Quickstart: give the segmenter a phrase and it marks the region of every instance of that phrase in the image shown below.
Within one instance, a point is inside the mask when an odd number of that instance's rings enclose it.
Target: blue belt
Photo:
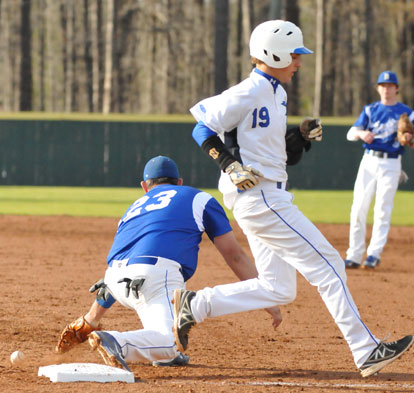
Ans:
[[[276,185],[277,189],[284,189],[287,187],[284,187],[284,183],[280,182],[276,182]]]
[[[130,258],[126,264],[127,266],[135,264],[143,264],[154,265],[157,263],[158,259],[158,257],[150,257],[145,256],[141,257],[138,257]],[[113,263],[113,259],[108,265],[111,267]]]
[[[381,158],[398,158],[398,157],[400,154],[396,152],[390,153],[375,150],[371,149],[366,149],[366,154]]]

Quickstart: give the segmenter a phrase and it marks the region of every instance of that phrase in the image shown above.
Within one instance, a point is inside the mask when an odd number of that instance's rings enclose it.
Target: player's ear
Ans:
[[[142,188],[145,192],[146,194],[148,191],[148,187],[145,181],[141,181],[140,185],[141,185]]]
[[[183,186],[183,180],[184,179],[180,178],[179,177],[177,185],[181,186],[182,184]]]

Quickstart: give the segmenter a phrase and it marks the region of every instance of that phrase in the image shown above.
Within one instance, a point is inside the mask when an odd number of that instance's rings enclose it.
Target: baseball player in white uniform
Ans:
[[[301,55],[313,53],[303,45],[302,31],[291,22],[279,20],[263,22],[255,28],[250,39],[250,53],[255,67],[248,78],[219,95],[205,99],[191,108],[191,112],[198,122],[192,135],[204,151],[211,156],[223,171],[219,184],[226,206],[233,209],[234,217],[247,236],[260,277],[242,282],[208,288],[196,292],[177,290],[174,295],[174,329],[177,346],[182,352],[187,348],[189,329],[206,318],[291,303],[296,297],[296,271],[300,272],[309,282],[317,288],[325,304],[349,346],[356,365],[364,376],[372,375],[406,351],[414,341],[411,335],[391,343],[382,342],[374,336],[362,320],[346,284],[345,264],[339,254],[312,223],[293,204],[293,196],[286,189],[287,176],[286,163],[291,150],[302,150],[306,140],[320,140],[323,134],[318,119],[305,119],[297,132],[286,129],[286,113],[287,95],[281,83],[288,83],[301,65]]]
[[[374,212],[374,221],[371,238],[367,251],[367,256],[362,267],[373,269],[380,264],[380,257],[387,240],[391,219],[394,198],[398,187],[401,171],[401,159],[405,148],[398,142],[397,133],[397,125],[401,114],[406,113],[412,122],[414,118],[414,113],[408,106],[398,102],[397,98],[399,85],[397,75],[391,71],[384,71],[379,76],[377,82],[377,90],[381,99],[364,107],[359,117],[347,134],[347,140],[352,141],[362,140],[365,151],[361,161],[354,187],[353,200],[350,219],[350,227],[349,246],[346,257],[345,264],[347,268],[360,268],[365,251],[366,223],[367,215],[374,193],[376,197]]]

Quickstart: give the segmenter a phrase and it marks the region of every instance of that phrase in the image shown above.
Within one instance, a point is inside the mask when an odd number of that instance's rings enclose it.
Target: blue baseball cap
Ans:
[[[377,82],[377,84],[387,83],[391,83],[397,85],[398,87],[398,80],[397,76],[394,72],[390,71],[383,71],[379,76]]]
[[[173,160],[168,157],[164,156],[157,156],[148,161],[144,168],[143,177],[144,180],[159,178],[165,177],[177,179],[179,178],[179,173],[178,168],[176,164]]]

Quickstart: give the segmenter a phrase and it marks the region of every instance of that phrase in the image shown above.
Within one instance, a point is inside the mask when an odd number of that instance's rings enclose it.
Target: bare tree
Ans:
[[[323,0],[317,0],[316,5],[317,10],[316,13],[316,54],[315,77],[315,91],[314,96],[313,117],[320,117],[321,106],[321,102],[323,67],[323,38],[324,12],[323,7],[324,3]]]
[[[90,24],[90,19],[89,14],[90,8],[90,0],[83,0],[83,18],[84,40],[84,53],[83,55],[85,64],[86,76],[87,103],[88,111],[92,113],[94,109],[93,104],[93,59],[91,51],[92,41],[91,36],[92,34]]]
[[[371,102],[371,45],[372,23],[372,18],[371,11],[372,9],[371,0],[365,0],[365,13],[364,11],[365,19],[365,31],[364,54],[364,66],[365,94],[364,93],[366,102]]]
[[[269,20],[272,20],[281,19],[283,2],[282,0],[270,0],[269,11]]]
[[[21,6],[20,43],[21,54],[20,73],[20,94],[19,109],[22,111],[28,111],[32,110],[32,93],[33,89],[32,82],[32,63],[31,42],[32,38],[31,33],[31,21],[30,17],[31,9],[31,4],[30,0],[21,0]]]
[[[89,10],[91,29],[92,75],[92,95],[93,111],[98,112],[102,111],[102,105],[103,85],[102,81],[103,65],[104,64],[103,57],[104,52],[103,50],[102,27],[102,4],[101,0],[89,0]]]
[[[75,76],[75,37],[75,26],[74,3],[70,1],[66,3],[65,7],[62,10],[62,18],[65,29],[65,41],[66,45],[64,62],[66,71],[65,76],[65,111],[70,112],[74,110],[73,104],[74,104]]]
[[[299,88],[300,74],[297,74],[292,80],[286,87],[287,92],[288,96],[288,114],[293,115],[297,115],[299,112],[300,103],[299,100]],[[286,19],[291,22],[299,26],[300,24],[300,9],[297,0],[290,0],[286,2]]]
[[[228,0],[215,1],[215,50],[214,54],[215,56],[214,60],[215,92],[217,94],[228,88],[227,68],[228,64],[228,57],[227,53],[228,45],[228,34],[229,12],[229,5]]]
[[[112,79],[113,52],[113,42],[114,20],[114,0],[107,0],[107,9],[106,30],[105,53],[105,69],[104,84],[103,107],[103,113],[108,114],[111,110]]]

